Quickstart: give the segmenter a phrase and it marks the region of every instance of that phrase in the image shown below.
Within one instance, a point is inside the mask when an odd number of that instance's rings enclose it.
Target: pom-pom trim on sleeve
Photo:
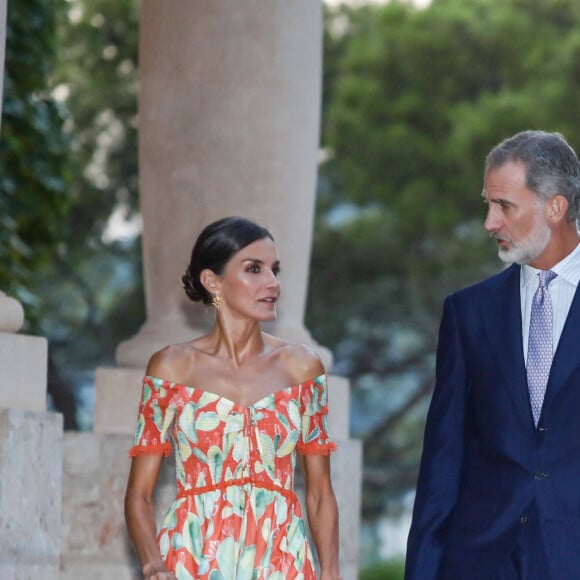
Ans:
[[[302,455],[325,455],[327,456],[334,452],[338,451],[338,447],[335,443],[331,442],[322,445],[315,442],[306,444],[302,443],[298,443],[296,448],[298,452]]]
[[[129,450],[129,456],[132,457],[154,454],[161,454],[165,457],[167,457],[171,454],[172,450],[171,443],[167,442],[162,444],[150,445],[137,445],[133,447]]]

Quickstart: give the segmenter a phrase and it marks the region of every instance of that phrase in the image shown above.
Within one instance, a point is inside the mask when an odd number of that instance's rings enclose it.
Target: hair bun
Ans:
[[[182,281],[183,287],[187,296],[193,301],[203,301],[205,297],[205,287],[202,292],[197,288],[196,279],[192,274],[189,267],[186,272],[182,277]]]

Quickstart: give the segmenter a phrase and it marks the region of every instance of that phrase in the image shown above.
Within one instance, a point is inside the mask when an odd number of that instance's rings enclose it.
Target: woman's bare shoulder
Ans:
[[[277,338],[268,336],[268,339],[274,350],[277,361],[281,364],[292,379],[293,384],[297,384],[302,383],[321,375],[325,373],[325,369],[321,359],[317,352],[311,347],[304,344],[287,342]]]
[[[180,343],[167,346],[154,354],[147,365],[146,374],[155,377],[164,379],[169,381],[180,382],[187,376],[192,367],[196,365],[196,361],[199,357],[199,352],[192,340],[192,342]]]

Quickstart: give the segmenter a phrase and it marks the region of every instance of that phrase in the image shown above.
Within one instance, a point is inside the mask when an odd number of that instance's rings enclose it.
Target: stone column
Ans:
[[[181,279],[195,238],[206,224],[225,215],[245,215],[268,227],[276,238],[282,263],[282,292],[278,319],[269,330],[291,341],[313,343],[303,324],[312,235],[319,138],[322,38],[322,9],[319,0],[240,0],[234,10],[229,2],[210,0],[160,2],[156,0],[142,1],[140,41],[140,135],[139,140],[141,209],[143,216],[143,248],[147,320],[137,335],[117,347],[118,369],[97,368],[96,382],[95,431],[125,434],[127,423],[135,420],[135,403],[146,363],[151,354],[165,345],[192,339],[206,331],[213,321],[213,313],[203,306],[189,302],[181,287]],[[328,368],[332,357],[327,349],[314,344]],[[336,394],[342,405],[347,405],[347,387]]]
[[[169,343],[190,339],[205,332],[211,320],[202,307],[189,303],[182,290],[180,279],[186,267],[195,237],[207,223],[230,214],[251,217],[271,230],[277,242],[282,263],[282,296],[279,307],[279,318],[272,331],[284,338],[307,343],[313,342],[303,325],[312,234],[320,110],[322,33],[321,4],[315,0],[244,0],[235,4],[212,0],[160,2],[156,0],[143,0],[141,18],[140,77],[140,197],[144,224],[143,244],[147,321],[137,336],[119,346],[116,358],[123,367],[143,367],[151,353]],[[319,348],[326,359],[330,363],[329,351]]]

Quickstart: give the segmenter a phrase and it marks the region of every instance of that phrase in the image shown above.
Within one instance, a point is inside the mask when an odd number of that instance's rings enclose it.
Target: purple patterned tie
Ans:
[[[552,321],[553,315],[551,298],[548,286],[557,275],[552,270],[544,270],[539,273],[539,286],[533,298],[530,321],[527,361],[527,376],[530,399],[535,424],[537,425],[539,420],[553,357],[552,334]]]

